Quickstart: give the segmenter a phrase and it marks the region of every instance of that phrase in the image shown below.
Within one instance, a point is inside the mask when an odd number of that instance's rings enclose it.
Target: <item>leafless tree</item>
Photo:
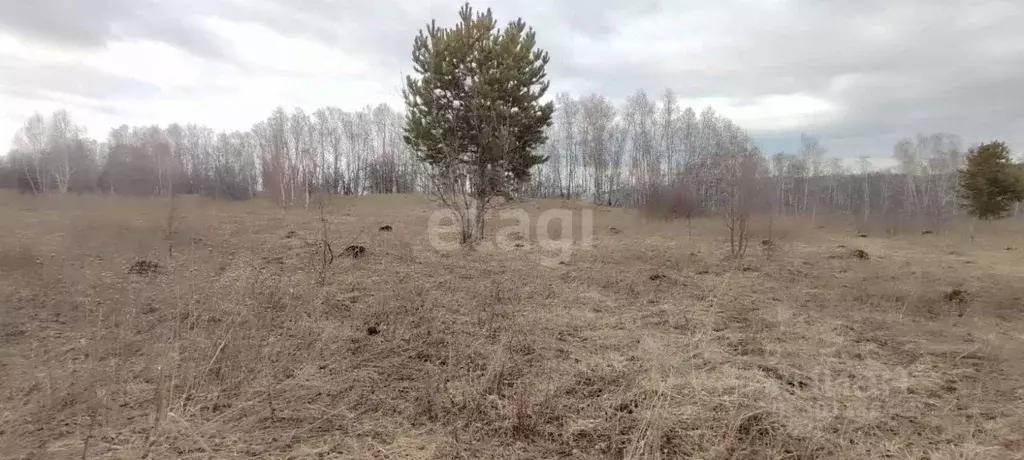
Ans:
[[[46,145],[46,131],[45,120],[41,114],[37,113],[29,118],[16,136],[14,143],[15,148],[23,155],[28,157],[27,161],[22,161],[22,167],[25,177],[33,192],[37,194],[47,190],[47,181],[42,169],[42,160]]]
[[[741,258],[745,255],[750,237],[749,228],[750,219],[755,209],[758,191],[758,177],[760,156],[755,152],[744,152],[729,156],[727,166],[725,181],[725,205],[724,214],[725,224],[729,232],[730,255],[735,258]]]
[[[812,136],[805,134],[801,134],[801,145],[799,154],[803,162],[803,173],[804,179],[803,212],[806,213],[811,195],[811,183],[817,184],[816,180],[822,173],[825,150],[821,145],[817,137]],[[811,215],[812,221],[814,221],[817,211],[819,189],[815,188],[814,193],[815,200],[811,204]]]
[[[603,203],[607,201],[607,196],[610,179],[610,165],[613,156],[615,109],[607,99],[597,94],[591,94],[579,102],[582,121],[581,125],[583,174],[590,176],[590,187],[588,191],[592,201],[596,203]]]

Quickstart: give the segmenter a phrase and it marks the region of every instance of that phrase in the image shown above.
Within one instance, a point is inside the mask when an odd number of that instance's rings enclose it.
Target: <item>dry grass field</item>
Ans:
[[[721,219],[680,222],[647,222],[630,210],[594,208],[594,248],[577,250],[561,264],[541,265],[535,234],[525,235],[522,249],[442,252],[428,244],[427,220],[437,206],[419,195],[334,198],[326,209],[336,257],[318,284],[321,222],[316,210],[282,210],[265,201],[223,202],[179,196],[172,213],[168,200],[92,196],[36,197],[0,194],[0,457],[24,459],[140,458],[439,459],[462,458],[697,459],[989,459],[1024,458],[1024,228],[1019,221],[978,226],[978,240],[970,244],[961,228],[933,235],[858,238],[844,223],[774,222],[771,250],[764,248],[765,221],[757,219],[753,247],[742,261],[729,261]],[[533,215],[550,208],[583,209],[578,203],[540,200],[519,205]],[[361,258],[344,257],[338,249],[353,243],[367,247]]]

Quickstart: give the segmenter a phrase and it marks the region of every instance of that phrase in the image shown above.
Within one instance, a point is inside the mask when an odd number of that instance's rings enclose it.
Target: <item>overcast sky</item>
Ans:
[[[768,153],[796,149],[800,131],[818,135],[831,153],[852,157],[863,154],[886,159],[899,138],[938,131],[958,133],[967,144],[1001,138],[1020,154],[1024,146],[1024,3],[1017,0],[721,0],[717,1],[601,0],[493,0],[473,2],[477,8],[491,7],[501,23],[520,16],[538,31],[538,43],[551,54],[552,92],[601,93],[618,102],[641,87],[656,98],[668,87],[696,111],[709,104],[747,129]],[[247,129],[277,106],[311,109],[327,104],[353,110],[383,101],[399,108],[401,76],[408,71],[413,37],[432,17],[444,26],[454,23],[461,1],[375,0],[0,0],[0,146],[9,141],[20,124],[33,112],[65,108],[99,140],[115,125],[198,123],[225,130]]]

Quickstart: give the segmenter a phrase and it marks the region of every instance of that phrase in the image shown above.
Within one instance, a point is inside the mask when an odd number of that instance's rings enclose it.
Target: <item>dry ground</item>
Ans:
[[[180,197],[172,216],[167,199],[0,196],[0,458],[392,458],[396,459],[499,458],[819,458],[969,459],[1024,458],[1024,239],[1019,221],[982,227],[974,245],[957,229],[938,235],[859,239],[841,223],[824,228],[798,221],[775,222],[771,254],[760,246],[765,224],[759,221],[753,249],[741,263],[725,259],[720,220],[695,221],[690,236],[684,223],[644,222],[629,211],[595,208],[594,249],[577,251],[561,265],[540,265],[543,250],[529,245],[507,251],[441,252],[428,245],[426,222],[435,205],[424,197],[390,196],[334,199],[327,210],[335,249],[355,243],[368,248],[363,258],[336,258],[320,286],[317,282],[318,213],[280,210],[263,201],[235,203]],[[554,207],[582,208],[573,202],[541,201],[521,205],[531,213]],[[155,273],[133,274],[130,265],[143,258],[160,264]],[[855,248],[868,252],[868,260],[849,256]]]

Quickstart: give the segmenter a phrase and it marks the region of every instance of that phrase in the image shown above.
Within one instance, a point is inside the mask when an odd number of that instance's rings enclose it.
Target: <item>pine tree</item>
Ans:
[[[996,141],[973,148],[968,152],[966,168],[959,171],[959,196],[964,202],[969,214],[980,219],[996,219],[1004,217],[1016,202],[1024,201],[1024,178],[1019,167],[1012,162],[1010,150],[1003,142]]]
[[[549,87],[545,67],[549,60],[548,54],[535,46],[535,32],[520,19],[511,22],[503,29],[498,27],[490,9],[482,13],[474,12],[467,2],[460,10],[460,22],[452,28],[441,28],[433,21],[415,38],[412,55],[416,76],[407,77],[403,91],[407,112],[404,141],[430,169],[435,194],[461,218],[463,243],[474,243],[483,235],[485,207],[496,197],[507,196],[516,186],[529,180],[531,168],[548,160],[533,152],[546,141],[546,128],[552,124],[553,102],[541,103]]]

